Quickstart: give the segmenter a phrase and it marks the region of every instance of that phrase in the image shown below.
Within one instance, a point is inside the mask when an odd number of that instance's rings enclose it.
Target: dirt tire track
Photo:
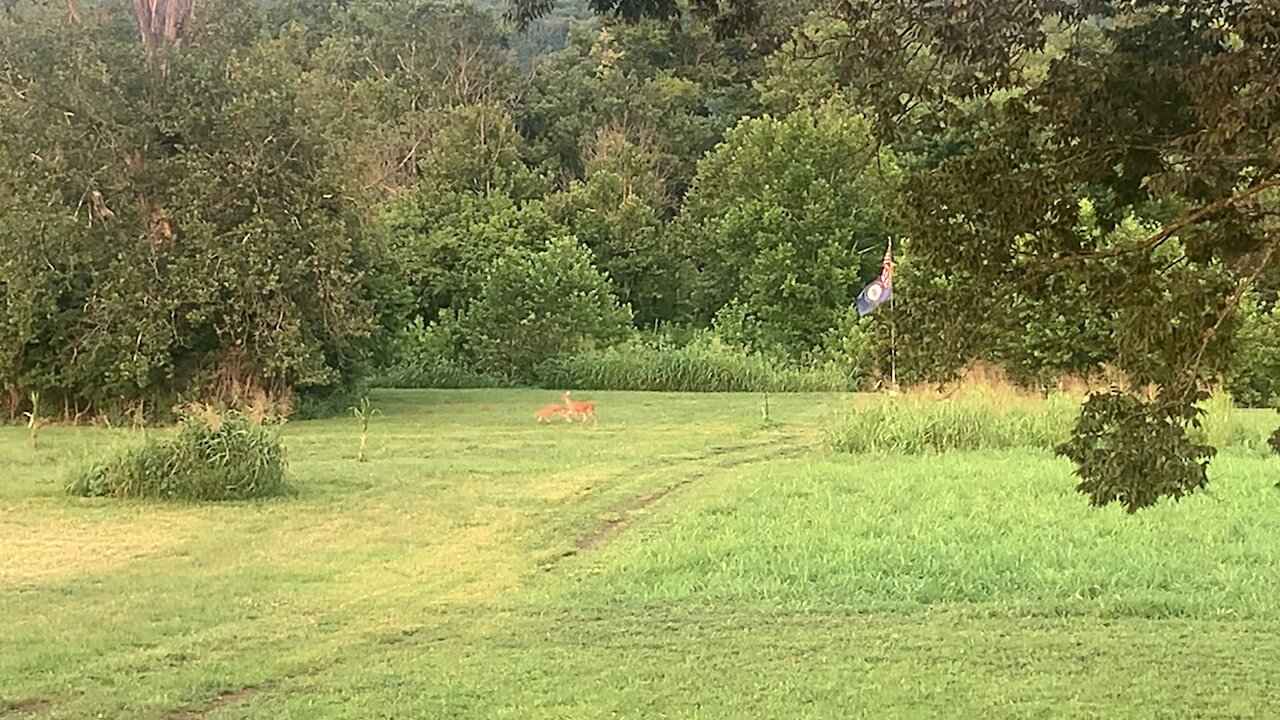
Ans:
[[[260,692],[262,688],[249,686],[236,690],[222,693],[198,708],[178,709],[168,711],[165,715],[165,720],[201,720],[215,711],[252,697]]]
[[[27,716],[41,714],[51,709],[55,703],[51,700],[42,698],[31,698],[29,699],[9,703],[0,707],[0,717],[21,716]]]
[[[761,455],[749,455],[728,458],[707,468],[698,469],[686,474],[677,481],[648,494],[630,498],[613,506],[608,514],[612,516],[578,538],[570,548],[543,565],[543,571],[551,571],[561,560],[598,547],[615,538],[634,520],[636,515],[674,493],[718,471],[754,463],[797,456],[810,449],[808,445],[796,442],[801,439],[794,435],[786,435],[767,442],[744,443],[713,448],[707,453],[693,458],[681,459],[666,459],[644,465],[648,469],[683,464],[692,464],[742,451],[783,445],[774,452]]]

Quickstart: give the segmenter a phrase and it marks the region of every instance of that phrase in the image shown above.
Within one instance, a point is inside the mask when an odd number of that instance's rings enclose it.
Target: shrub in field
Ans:
[[[591,252],[572,238],[555,238],[540,252],[510,251],[493,263],[479,295],[459,319],[467,356],[484,372],[501,375],[513,381],[528,379],[536,365],[559,354],[586,350],[624,338],[631,321],[630,307],[619,304],[611,292],[608,279],[593,266]]]
[[[815,367],[794,366],[766,355],[751,353],[722,344],[716,338],[701,338],[682,347],[657,347],[639,342],[633,342],[605,349],[556,357],[539,365],[534,375],[543,387],[573,387],[582,389],[687,392],[777,392],[844,391],[850,389],[851,378],[842,367],[832,364]]]
[[[275,427],[254,422],[239,412],[219,413],[205,409],[184,412],[174,435],[162,438],[149,438],[140,444],[125,448],[106,458],[81,468],[69,482],[68,493],[79,496],[216,501],[267,497],[287,494],[285,450]]]
[[[458,313],[446,310],[432,323],[424,323],[419,317],[399,336],[393,363],[373,374],[368,383],[375,387],[413,389],[428,388],[457,389],[505,387],[512,385],[509,380],[501,376],[476,370],[466,354],[464,330],[459,324]]]
[[[990,396],[970,396],[941,400],[931,400],[908,396],[887,399],[870,407],[842,415],[826,429],[827,445],[837,452],[922,454],[936,452],[1022,448],[1052,449],[1069,436],[1080,405],[1076,400],[1055,394],[1045,401],[1009,401]]]

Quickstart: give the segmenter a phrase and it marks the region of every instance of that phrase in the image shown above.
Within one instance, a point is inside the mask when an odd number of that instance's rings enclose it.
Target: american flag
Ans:
[[[891,242],[887,247],[882,262],[881,273],[878,279],[885,288],[891,290],[892,286],[893,271],[892,252]]]

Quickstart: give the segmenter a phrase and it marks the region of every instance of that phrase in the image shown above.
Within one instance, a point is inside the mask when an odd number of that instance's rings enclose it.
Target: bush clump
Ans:
[[[441,358],[418,365],[403,364],[381,371],[372,378],[371,383],[374,387],[398,389],[471,389],[511,387],[512,383],[504,377],[478,371],[456,361]]]
[[[181,416],[176,433],[165,438],[149,438],[140,444],[125,448],[102,460],[88,464],[75,473],[68,486],[68,493],[76,496],[205,501],[223,501],[288,495],[285,450],[277,429],[235,411],[221,413],[205,409],[200,411],[186,411]]]

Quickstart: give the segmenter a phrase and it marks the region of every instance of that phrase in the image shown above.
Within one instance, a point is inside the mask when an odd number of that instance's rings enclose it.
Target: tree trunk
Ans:
[[[165,45],[178,43],[182,38],[184,27],[192,16],[196,0],[133,0],[133,9],[142,40],[150,55],[154,58]]]

